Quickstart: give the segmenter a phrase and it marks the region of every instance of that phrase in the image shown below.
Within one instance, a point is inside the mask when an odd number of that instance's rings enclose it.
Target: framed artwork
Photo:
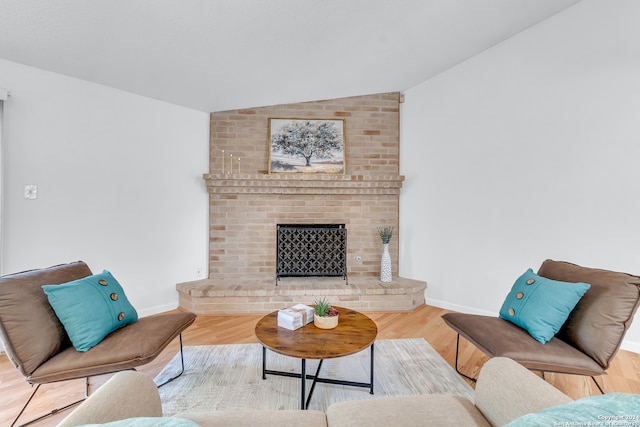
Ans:
[[[345,156],[344,119],[293,119],[271,118],[269,122],[269,173],[304,173],[345,174]]]

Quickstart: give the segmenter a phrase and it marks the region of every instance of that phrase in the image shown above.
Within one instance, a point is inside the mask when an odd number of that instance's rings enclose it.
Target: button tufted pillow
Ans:
[[[560,329],[567,319],[569,315],[578,302],[591,286],[585,283],[573,283],[557,281],[539,276],[529,269],[517,279],[502,306],[499,314],[501,318],[507,320],[528,331],[533,338],[543,344],[549,341]]]
[[[84,353],[99,343],[110,333],[128,324],[136,322],[138,318],[137,312],[128,300],[122,287],[109,271],[105,270],[101,273],[59,285],[43,285],[42,288],[47,296],[50,304],[64,327],[75,349]]]

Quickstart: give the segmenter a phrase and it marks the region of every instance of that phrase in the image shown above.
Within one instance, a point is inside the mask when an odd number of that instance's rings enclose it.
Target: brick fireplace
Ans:
[[[398,231],[399,195],[404,179],[399,173],[399,93],[388,93],[367,96],[211,113],[210,172],[203,176],[210,196],[209,225],[209,274],[207,279],[178,285],[181,307],[201,313],[218,312],[263,312],[285,307],[294,302],[311,303],[317,295],[329,296],[335,304],[363,310],[410,309],[424,302],[424,282],[395,277],[392,283],[384,284],[378,281],[382,246],[377,231],[377,226],[393,226]],[[268,118],[344,119],[346,174],[326,174],[267,173],[269,152]],[[347,260],[348,286],[339,278],[283,278],[275,287],[277,224],[344,224],[348,233]],[[390,245],[393,273],[398,271],[398,236],[394,235]]]

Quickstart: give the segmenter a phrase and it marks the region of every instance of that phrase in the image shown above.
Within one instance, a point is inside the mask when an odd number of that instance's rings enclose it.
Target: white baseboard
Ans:
[[[473,314],[492,316],[496,316],[499,314],[483,310],[481,310],[471,307],[454,304],[448,302],[437,300],[430,299],[426,299],[426,304],[441,308],[458,312]],[[640,354],[640,343],[628,340],[623,340],[620,348],[624,350]]]
[[[175,310],[177,307],[177,302],[173,302],[175,303],[170,303],[142,309],[137,309],[138,315],[140,317],[144,317],[169,311]]]
[[[493,312],[477,309],[472,307],[464,306],[443,301],[426,298],[425,299],[426,304],[440,308],[451,310],[458,312],[473,314],[492,316],[496,316],[499,314]]]
[[[627,340],[623,340],[622,344],[621,345],[621,349],[632,352],[640,354],[640,343],[632,341]]]

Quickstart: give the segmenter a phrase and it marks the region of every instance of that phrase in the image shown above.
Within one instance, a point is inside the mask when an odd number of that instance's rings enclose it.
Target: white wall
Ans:
[[[9,90],[12,96],[5,102],[4,243],[2,257],[4,274],[83,259],[95,273],[109,269],[123,286],[134,306],[144,315],[177,307],[176,283],[197,279],[197,267],[207,273],[208,197],[202,175],[208,171],[209,114],[149,99],[121,91],[6,61],[0,59],[0,86]],[[38,199],[29,201],[23,198],[24,184],[38,185]]]
[[[515,279],[529,267],[536,270],[546,257],[589,266],[640,274],[640,45],[640,2],[629,0],[610,1],[586,0],[564,12],[407,91],[402,109],[401,172],[407,178],[401,194],[401,275],[428,281],[427,303],[468,312],[496,314]],[[640,353],[640,314],[627,335],[623,347]]]

